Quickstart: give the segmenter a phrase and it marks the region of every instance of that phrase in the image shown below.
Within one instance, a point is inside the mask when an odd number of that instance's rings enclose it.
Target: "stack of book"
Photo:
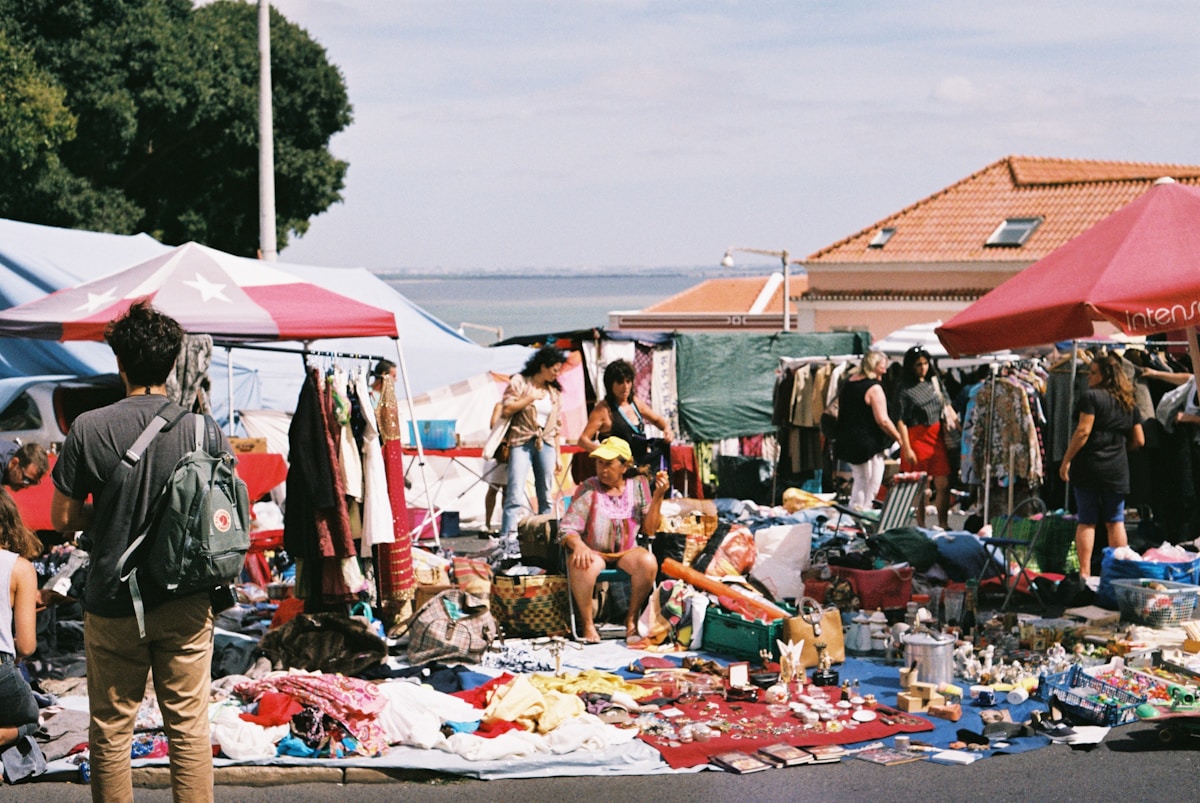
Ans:
[[[760,748],[753,754],[741,751],[729,751],[714,755],[709,758],[709,762],[729,772],[745,774],[775,767],[790,767],[805,764],[821,764],[838,762],[849,752],[840,745],[825,745],[802,748],[783,743],[777,743]]]

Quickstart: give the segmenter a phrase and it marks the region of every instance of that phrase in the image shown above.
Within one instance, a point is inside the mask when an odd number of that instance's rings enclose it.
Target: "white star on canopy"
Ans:
[[[83,304],[77,307],[75,311],[86,311],[87,314],[93,313],[102,307],[106,306],[114,300],[115,296],[115,292],[114,288],[110,288],[101,294],[90,292],[87,293],[87,301]]]
[[[222,292],[227,284],[219,284],[211,282],[197,272],[195,280],[182,282],[184,285],[192,287],[199,291],[203,301],[208,301],[214,299],[218,299],[227,303],[232,301]]]

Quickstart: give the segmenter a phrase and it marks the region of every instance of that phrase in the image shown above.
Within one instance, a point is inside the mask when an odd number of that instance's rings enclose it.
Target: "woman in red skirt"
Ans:
[[[918,345],[905,352],[903,360],[902,389],[898,397],[899,414],[896,422],[901,444],[901,471],[923,471],[932,479],[939,527],[947,530],[950,493],[950,460],[943,441],[941,431],[942,397],[933,380],[934,374],[932,359],[927,351]],[[925,527],[925,493],[917,495],[915,510],[918,527]]]

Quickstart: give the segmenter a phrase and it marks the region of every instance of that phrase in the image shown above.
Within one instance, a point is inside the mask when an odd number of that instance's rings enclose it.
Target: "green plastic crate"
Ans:
[[[712,604],[706,611],[702,639],[702,649],[720,655],[750,660],[759,660],[761,651],[767,650],[775,660],[780,656],[777,641],[782,638],[784,619],[767,622],[747,620],[739,614],[726,611]]]

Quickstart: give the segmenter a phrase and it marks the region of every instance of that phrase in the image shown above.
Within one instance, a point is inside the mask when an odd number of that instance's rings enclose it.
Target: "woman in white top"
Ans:
[[[531,468],[534,474],[538,514],[550,512],[551,490],[557,464],[561,409],[561,386],[556,379],[565,360],[563,352],[552,346],[544,346],[531,356],[520,374],[513,376],[503,398],[503,416],[511,419],[507,440],[510,450],[508,479],[503,509],[501,544],[503,558],[518,558],[520,554],[516,539],[518,522],[526,505],[525,485]]]
[[[38,728],[38,707],[30,688],[16,663],[36,651],[37,573],[29,559],[41,555],[42,545],[34,534],[22,521],[15,503],[7,492],[0,491],[0,585],[7,593],[0,594],[0,747],[13,743],[22,736],[31,734]]]

